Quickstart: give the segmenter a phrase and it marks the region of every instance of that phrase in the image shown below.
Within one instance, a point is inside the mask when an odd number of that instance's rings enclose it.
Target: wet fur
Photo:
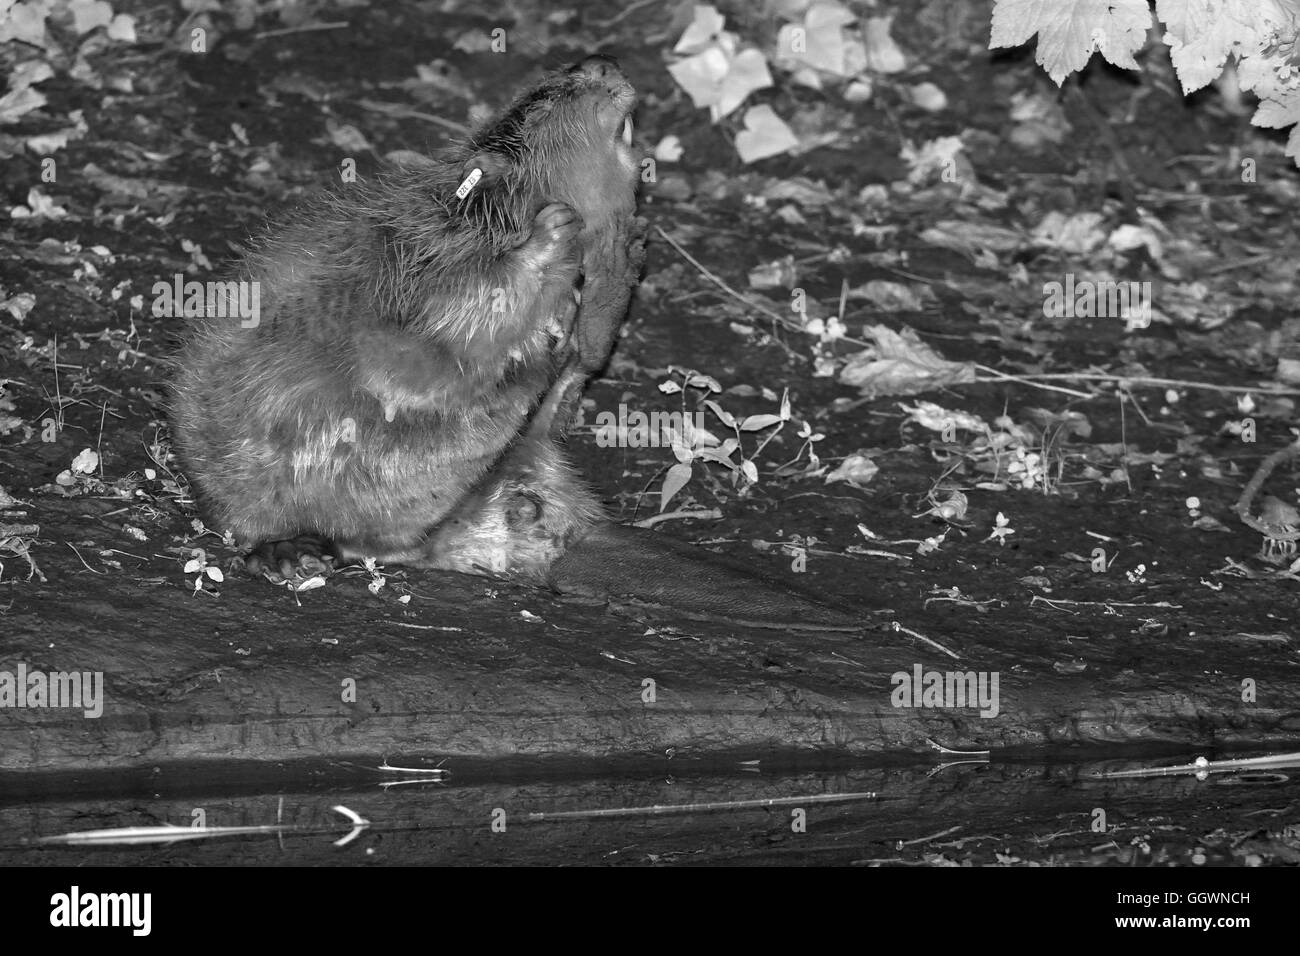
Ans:
[[[231,320],[199,320],[180,356],[172,413],[177,449],[215,527],[233,530],[242,548],[314,531],[332,540],[341,553],[432,567],[541,575],[545,564],[601,518],[600,509],[549,441],[528,428],[551,388],[578,361],[566,341],[575,320],[574,296],[580,261],[595,262],[626,228],[635,208],[635,168],[610,145],[611,126],[631,105],[632,92],[620,75],[608,81],[564,70],[543,80],[470,141],[426,164],[394,170],[371,185],[354,186],[315,202],[247,254],[237,278],[260,282],[262,305],[259,325],[248,330]],[[582,230],[544,227],[537,214],[558,200],[578,211]],[[476,165],[484,180],[462,201],[455,189]],[[622,274],[612,285],[627,290]]]

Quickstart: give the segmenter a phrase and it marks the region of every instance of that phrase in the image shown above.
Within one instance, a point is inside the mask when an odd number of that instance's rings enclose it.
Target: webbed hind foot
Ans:
[[[245,569],[252,575],[261,575],[273,583],[297,585],[314,577],[331,575],[339,562],[338,556],[331,544],[322,536],[315,534],[303,534],[293,538],[264,542],[254,547],[243,559]]]

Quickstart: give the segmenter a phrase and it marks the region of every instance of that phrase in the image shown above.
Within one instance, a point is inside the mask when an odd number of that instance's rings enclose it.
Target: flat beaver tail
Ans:
[[[526,468],[515,470],[485,486],[476,498],[461,503],[456,513],[428,532],[417,554],[404,558],[404,563],[420,567],[521,578],[539,584],[547,582],[551,567],[574,543],[608,520],[601,505],[551,443],[533,443]]]

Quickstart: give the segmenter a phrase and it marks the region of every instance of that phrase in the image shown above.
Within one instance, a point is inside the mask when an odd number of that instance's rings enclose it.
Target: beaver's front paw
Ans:
[[[593,238],[587,250],[584,262],[585,279],[575,332],[583,368],[592,373],[599,371],[605,364],[617,338],[618,330],[627,311],[632,290],[638,283],[645,261],[645,239],[648,227],[646,220],[638,217],[627,217]]]
[[[629,285],[634,285],[638,282],[644,267],[646,253],[645,246],[649,228],[649,222],[644,217],[634,217],[629,224],[626,248],[626,265],[625,276]]]
[[[575,280],[580,257],[580,248],[576,240],[584,225],[581,216],[569,205],[557,202],[549,204],[540,211],[535,218],[530,236],[520,251],[533,267],[553,273],[557,271],[567,272],[572,270]]]

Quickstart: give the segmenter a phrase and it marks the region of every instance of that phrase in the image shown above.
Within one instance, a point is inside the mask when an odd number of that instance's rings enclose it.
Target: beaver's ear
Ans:
[[[458,184],[457,197],[462,199],[469,195],[474,189],[492,185],[501,180],[508,170],[510,163],[507,157],[497,152],[482,150],[473,155],[463,164]]]

